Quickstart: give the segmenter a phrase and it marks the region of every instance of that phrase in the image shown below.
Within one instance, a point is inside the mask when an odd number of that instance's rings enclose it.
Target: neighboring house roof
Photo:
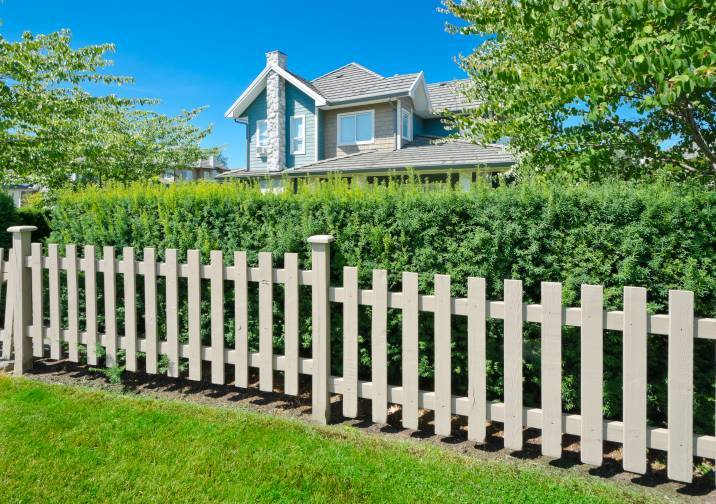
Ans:
[[[447,110],[452,111],[462,110],[476,105],[476,103],[469,101],[462,92],[464,88],[469,82],[468,80],[453,80],[451,81],[429,84],[427,86],[433,109],[437,111]]]
[[[424,136],[416,136],[415,140],[400,149],[388,151],[372,150],[324,160],[288,171],[289,174],[318,174],[330,172],[371,171],[382,171],[409,167],[417,169],[472,167],[480,166],[491,167],[509,167],[516,161],[503,145],[493,145],[481,146],[465,141]]]

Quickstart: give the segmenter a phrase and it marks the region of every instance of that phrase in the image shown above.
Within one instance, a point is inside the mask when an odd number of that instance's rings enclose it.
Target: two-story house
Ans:
[[[479,176],[507,170],[515,161],[502,145],[479,146],[456,138],[443,122],[447,114],[471,107],[459,89],[464,80],[427,84],[423,72],[385,77],[356,63],[349,64],[309,81],[287,69],[287,56],[278,50],[266,54],[266,67],[226,112],[225,116],[246,125],[247,156],[246,169],[225,173],[221,177],[274,179],[277,186],[284,177],[325,176],[332,173],[339,173],[357,183],[368,183],[411,169],[429,181],[449,181],[467,186]]]

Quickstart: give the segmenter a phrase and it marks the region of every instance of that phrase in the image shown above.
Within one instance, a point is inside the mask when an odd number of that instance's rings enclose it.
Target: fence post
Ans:
[[[330,371],[330,307],[329,298],[330,258],[330,244],[333,240],[332,235],[318,235],[308,238],[312,251],[312,361],[313,365],[312,386],[312,416],[314,420],[324,424],[330,422],[330,393],[329,389]]]
[[[14,373],[19,376],[32,367],[33,358],[32,351],[32,342],[25,333],[26,327],[32,323],[32,311],[31,270],[25,265],[26,259],[30,256],[31,240],[31,233],[37,229],[35,226],[17,226],[8,228],[8,232],[13,234],[13,261],[12,268],[14,272],[14,315],[13,319],[14,327]]]

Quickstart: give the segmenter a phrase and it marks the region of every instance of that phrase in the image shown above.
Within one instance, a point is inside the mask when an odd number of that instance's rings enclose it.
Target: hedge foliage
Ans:
[[[467,276],[486,277],[490,299],[502,299],[503,279],[515,278],[523,280],[525,302],[540,303],[540,281],[562,281],[565,306],[579,306],[580,284],[604,284],[605,306],[614,311],[622,308],[623,285],[648,287],[650,312],[666,313],[668,290],[677,288],[695,291],[698,316],[716,316],[716,192],[685,186],[611,184],[599,186],[555,187],[544,185],[526,185],[494,189],[475,187],[472,192],[430,191],[411,185],[350,190],[338,182],[328,182],[319,188],[301,187],[297,194],[261,194],[257,188],[236,184],[180,184],[168,188],[143,185],[61,194],[51,217],[51,242],[123,246],[156,247],[161,258],[165,248],[179,248],[181,258],[189,248],[199,248],[206,262],[210,249],[223,249],[228,265],[234,250],[248,250],[250,263],[256,264],[258,251],[272,251],[279,266],[284,252],[300,252],[302,267],[310,268],[310,250],[306,240],[310,235],[330,233],[335,236],[332,259],[332,285],[340,285],[343,265],[359,266],[361,287],[370,288],[372,268],[387,268],[391,290],[399,291],[401,271],[419,271],[421,292],[431,293],[434,273],[451,274],[453,295],[465,296]],[[711,341],[696,341],[696,426],[712,433],[714,422],[714,351]],[[649,414],[652,422],[663,422],[666,409],[666,337],[651,336],[649,346]],[[617,418],[621,417],[621,332],[605,332],[605,414]],[[565,411],[579,409],[579,332],[565,328],[563,347],[564,374],[563,397]],[[527,323],[525,331],[525,371],[526,404],[539,406],[539,326]],[[489,394],[496,399],[502,393],[502,322],[491,320],[488,350]],[[466,324],[463,316],[453,318],[453,393],[466,393]],[[432,317],[424,313],[421,317],[421,373],[424,387],[432,387]],[[400,310],[392,310],[389,319],[389,354],[391,383],[400,383]],[[370,309],[361,310],[361,374],[370,378]],[[334,372],[340,372],[341,322],[337,305],[333,322]],[[275,289],[277,294],[275,343],[278,351],[283,345],[280,287]],[[310,306],[303,302],[301,334],[306,348],[310,337]],[[233,345],[232,290],[227,289],[227,343]],[[252,346],[256,347],[256,319],[252,319]]]
[[[17,217],[13,201],[9,195],[0,190],[0,248],[6,248],[10,246],[11,242],[11,238],[10,234],[6,232],[7,228],[13,225],[17,222]]]

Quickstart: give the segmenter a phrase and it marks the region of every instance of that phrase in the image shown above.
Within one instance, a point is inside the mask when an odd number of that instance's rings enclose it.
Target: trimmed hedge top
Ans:
[[[467,276],[486,276],[491,298],[500,298],[503,278],[523,279],[526,299],[539,303],[540,281],[563,281],[566,304],[576,304],[581,283],[605,284],[605,302],[610,309],[621,309],[622,287],[628,285],[648,287],[651,309],[665,311],[668,289],[681,288],[695,291],[700,316],[716,315],[716,192],[682,186],[613,184],[600,186],[554,187],[540,184],[493,189],[476,187],[472,192],[426,191],[411,185],[351,190],[339,182],[330,182],[318,188],[302,187],[298,193],[262,194],[258,188],[239,184],[179,184],[171,186],[141,185],[61,194],[51,217],[52,242],[158,248],[160,255],[165,248],[200,249],[206,261],[210,249],[222,249],[229,260],[234,250],[247,250],[252,261],[259,251],[272,251],[280,264],[284,252],[301,252],[304,263],[311,259],[306,238],[314,234],[334,234],[333,280],[338,283],[343,265],[359,266],[363,285],[369,285],[371,268],[388,268],[393,286],[399,284],[401,271],[421,272],[421,287],[430,291],[433,273],[452,274],[454,294],[465,294]]]

